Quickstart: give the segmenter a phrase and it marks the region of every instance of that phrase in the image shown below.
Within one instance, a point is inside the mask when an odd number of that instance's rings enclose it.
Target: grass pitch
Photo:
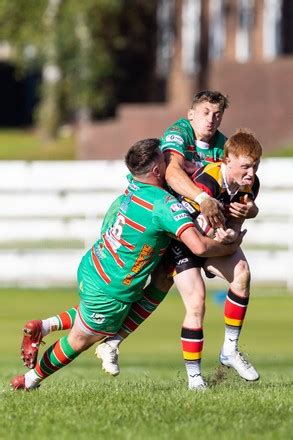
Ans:
[[[101,370],[99,361],[94,357],[92,347],[70,365],[46,380],[38,390],[31,392],[11,392],[8,385],[10,378],[25,371],[19,359],[20,331],[25,320],[50,316],[76,303],[77,299],[75,292],[70,290],[48,291],[0,290],[0,369],[1,375],[0,398],[0,439],[7,440],[75,439],[88,440],[95,439],[144,440],[245,439],[292,439],[293,425],[293,389],[292,316],[293,296],[285,295],[280,291],[279,296],[252,296],[241,338],[241,348],[255,364],[261,375],[259,383],[247,383],[239,378],[233,371],[218,367],[218,353],[223,339],[223,325],[222,306],[217,305],[210,293],[207,302],[203,372],[211,387],[205,392],[191,392],[186,389],[186,380],[180,346],[180,328],[183,315],[183,307],[177,293],[171,293],[158,310],[144,325],[121,346],[121,375],[116,378],[107,377]],[[46,337],[47,348],[61,333]]]

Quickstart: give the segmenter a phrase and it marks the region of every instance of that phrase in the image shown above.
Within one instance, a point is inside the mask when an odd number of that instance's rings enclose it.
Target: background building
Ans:
[[[291,102],[293,97],[293,29],[290,25],[293,21],[293,3],[288,0],[159,0],[157,4],[156,17],[156,30],[157,37],[155,73],[157,93],[152,103],[142,103],[120,104],[115,119],[100,123],[83,125],[79,130],[78,157],[83,159],[96,158],[121,158],[127,147],[137,139],[150,136],[160,136],[163,130],[178,117],[185,114],[195,91],[208,88],[217,89],[229,96],[231,105],[226,114],[222,126],[224,133],[231,134],[237,127],[248,127],[254,131],[263,143],[265,150],[284,146],[293,139],[292,117],[293,113]]]

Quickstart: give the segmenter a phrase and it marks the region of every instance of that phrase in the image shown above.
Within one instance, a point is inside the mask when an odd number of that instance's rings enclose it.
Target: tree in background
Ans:
[[[0,7],[0,40],[9,42],[13,49],[13,61],[17,64],[19,73],[24,73],[29,69],[39,69],[42,73],[42,78],[39,103],[36,113],[37,124],[46,139],[56,136],[58,128],[66,115],[71,114],[83,120],[91,117],[92,113],[104,113],[114,100],[115,90],[115,61],[114,52],[121,44],[121,36],[118,31],[119,16],[123,2],[116,0],[83,0],[82,2],[75,0],[1,0]]]

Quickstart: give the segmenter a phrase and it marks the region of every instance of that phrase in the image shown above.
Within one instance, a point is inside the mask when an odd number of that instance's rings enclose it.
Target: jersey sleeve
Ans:
[[[190,215],[180,202],[174,197],[167,194],[159,200],[156,201],[154,205],[154,221],[157,223],[161,230],[165,231],[179,238],[184,231],[189,228],[195,226]]]
[[[210,196],[216,198],[220,195],[221,191],[220,173],[220,169],[218,165],[212,166],[208,165],[200,168],[193,174],[192,179],[195,185]]]
[[[172,152],[177,154],[185,158],[186,154],[187,146],[189,145],[188,136],[187,132],[181,127],[177,125],[173,125],[167,129],[164,133],[161,139],[161,150],[164,152]]]

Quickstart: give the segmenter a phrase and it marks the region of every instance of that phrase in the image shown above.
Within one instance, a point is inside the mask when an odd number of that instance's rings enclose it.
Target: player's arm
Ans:
[[[246,232],[245,230],[240,233],[238,237],[233,243],[229,244],[223,244],[217,241],[201,235],[195,228],[189,228],[184,230],[180,236],[180,240],[195,254],[199,256],[206,257],[218,257],[230,255],[236,252],[237,248],[241,245],[242,239]]]
[[[211,197],[194,184],[190,178],[184,170],[186,162],[183,156],[172,152],[166,152],[165,157],[167,165],[165,179],[170,187],[179,194],[197,202],[200,206],[201,211],[202,211],[210,224],[214,227],[223,225],[223,216],[218,201]]]
[[[166,173],[165,178],[169,186],[177,193],[185,196],[193,200],[199,195],[202,191],[194,185],[192,181],[184,169],[185,165],[185,161],[184,157],[179,154],[172,152],[164,152],[166,163]]]

